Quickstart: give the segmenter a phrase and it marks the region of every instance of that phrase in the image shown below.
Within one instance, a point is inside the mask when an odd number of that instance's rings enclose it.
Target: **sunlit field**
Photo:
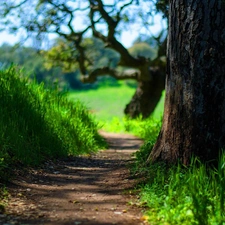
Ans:
[[[125,116],[123,112],[125,107],[129,102],[135,92],[135,88],[129,86],[124,83],[120,86],[114,87],[104,87],[94,90],[85,91],[73,92],[68,93],[68,98],[75,101],[78,100],[84,103],[95,118],[103,130],[111,132],[122,133],[132,133],[139,136],[144,139],[147,134],[149,129],[146,129],[146,127],[149,122],[143,121],[139,118],[135,120],[131,120]],[[164,91],[162,97],[154,112],[151,116],[150,120],[155,122],[161,120],[163,112],[164,104]]]
[[[127,103],[128,103],[135,91],[135,89],[125,85],[124,85],[120,87],[105,87],[94,90],[83,91],[73,92],[69,93],[69,98],[73,100],[79,100],[85,104],[90,110],[91,113],[96,116],[97,119],[101,121],[109,121],[113,119],[115,117],[122,119],[124,115],[123,111]]]
[[[96,119],[103,127],[104,130],[116,132],[123,131],[124,123],[128,124],[127,123],[128,121],[123,112],[125,107],[129,102],[135,92],[135,88],[134,88],[124,84],[118,87],[104,87],[94,90],[84,91],[80,91],[72,92],[68,93],[68,98],[72,100],[79,100],[85,104]],[[162,97],[153,114],[152,117],[157,120],[161,118],[163,113],[164,101],[164,91]],[[129,124],[134,122],[129,121]]]

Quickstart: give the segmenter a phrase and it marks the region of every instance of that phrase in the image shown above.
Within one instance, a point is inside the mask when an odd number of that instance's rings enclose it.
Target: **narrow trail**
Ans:
[[[12,183],[9,188],[11,195],[9,204],[6,210],[8,215],[0,215],[0,224],[11,225],[21,224],[26,225],[34,224],[43,225],[111,225],[115,224],[120,225],[140,225],[145,223],[141,219],[141,209],[131,205],[127,204],[134,196],[129,195],[129,189],[133,187],[136,182],[130,176],[127,165],[131,159],[131,154],[138,149],[142,141],[130,135],[105,133],[100,133],[104,136],[109,144],[109,149],[90,156],[73,157],[65,160],[54,161],[49,161],[44,164],[42,168],[37,170],[31,169],[22,174],[18,174]]]

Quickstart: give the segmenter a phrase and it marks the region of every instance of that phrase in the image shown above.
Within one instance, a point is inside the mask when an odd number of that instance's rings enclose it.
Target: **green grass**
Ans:
[[[125,108],[126,104],[128,104],[132,97],[135,91],[134,87],[127,86],[125,83],[121,83],[121,85],[117,87],[104,87],[94,90],[84,91],[70,92],[68,96],[70,100],[80,100],[88,107],[90,111],[95,117],[105,131],[120,133],[128,132],[133,133],[141,137],[145,134],[139,134],[144,132],[143,128],[146,123],[140,118],[135,120],[131,120],[125,116],[123,112]],[[164,105],[164,91],[162,97],[155,110],[150,120],[154,120],[159,121],[162,116]],[[139,127],[141,123],[141,128]]]
[[[145,207],[145,218],[153,225],[163,225],[168,224],[175,225],[179,224],[186,225],[221,225],[225,224],[225,213],[224,209],[225,199],[225,154],[221,154],[220,162],[217,169],[213,169],[208,167],[197,159],[193,158],[191,165],[189,167],[185,167],[178,164],[173,166],[172,168],[168,168],[165,164],[159,163],[147,166],[146,163],[147,158],[156,140],[158,132],[159,132],[161,123],[154,120],[148,120],[148,124],[145,124],[145,136],[144,134],[145,143],[136,154],[136,160],[132,167],[131,171],[138,177],[144,177],[145,181],[140,184],[138,188],[140,197],[140,201],[137,204]]]
[[[5,212],[5,207],[6,207],[8,203],[8,199],[10,195],[9,195],[8,191],[5,187],[1,187],[0,190],[0,214],[6,213]]]
[[[135,89],[125,85],[123,85],[119,87],[104,87],[94,90],[83,91],[73,92],[69,93],[69,98],[73,100],[79,100],[83,102],[90,110],[96,117],[98,120],[103,121],[109,121],[113,119],[114,118],[118,118],[122,119],[123,115],[124,117],[123,111],[125,107],[126,104],[128,103],[135,91]]]
[[[0,71],[0,100],[1,104],[0,113],[0,179],[3,179],[11,167],[17,164],[28,165],[37,165],[47,159],[51,158],[64,157],[70,155],[77,155],[92,152],[104,147],[105,143],[98,133],[99,126],[93,119],[84,105],[78,101],[69,101],[66,96],[55,89],[45,88],[43,84],[39,85],[24,77],[23,73],[16,68],[12,67],[4,71]]]
[[[214,225],[225,224],[224,205],[224,194],[225,188],[224,184],[225,174],[223,166],[221,164],[217,170],[209,169],[203,164],[193,160],[193,164],[188,168],[183,168],[179,165],[169,169],[164,164],[159,164],[146,168],[144,175],[147,177],[146,183],[140,189],[140,205],[144,205],[146,208],[145,216],[151,224],[174,224],[195,225],[193,224],[206,225],[210,224]],[[224,155],[220,161],[225,160]]]

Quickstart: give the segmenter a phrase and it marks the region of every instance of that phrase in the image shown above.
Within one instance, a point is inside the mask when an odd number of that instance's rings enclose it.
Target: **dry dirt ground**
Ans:
[[[16,178],[9,187],[9,191],[11,196],[6,210],[6,214],[0,214],[0,224],[7,225],[12,225],[21,224],[27,225],[31,224],[46,225],[110,225],[114,224],[121,225],[140,225],[146,223],[142,219],[141,209],[132,204],[128,204],[129,200],[133,202],[137,200],[135,195],[131,195],[129,191],[134,185],[136,180],[131,178],[127,166],[132,159],[131,154],[137,150],[143,141],[130,135],[113,134],[101,132],[109,144],[109,149],[90,156],[73,157],[65,160],[47,161],[40,169],[30,169],[25,172],[17,174]]]

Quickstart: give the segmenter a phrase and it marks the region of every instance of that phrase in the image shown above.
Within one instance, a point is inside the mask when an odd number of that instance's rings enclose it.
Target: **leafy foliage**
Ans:
[[[79,52],[75,45],[71,42],[64,39],[60,38],[55,40],[53,47],[46,51],[42,51],[42,53],[46,59],[45,64],[46,68],[51,68],[55,66],[60,66],[66,72],[75,71],[79,69]],[[86,66],[90,70],[100,67],[109,66],[115,68],[117,65],[120,58],[119,54],[113,50],[108,48],[104,48],[104,44],[101,40],[94,38],[85,38],[82,42],[82,46],[85,50],[85,53],[88,55],[89,59]]]
[[[168,10],[169,11],[168,7],[169,9],[169,1],[167,0],[157,0],[156,2],[156,6],[157,10],[162,12],[165,18],[166,16],[168,19],[168,12],[169,14]]]
[[[75,51],[70,45],[62,47],[62,43],[60,42],[59,46],[54,45],[52,49],[47,52],[45,51],[39,51],[32,47],[28,47],[22,46],[17,44],[13,46],[7,44],[3,44],[0,48],[0,69],[8,68],[12,63],[24,69],[30,76],[30,78],[35,80],[39,83],[43,82],[48,85],[52,85],[56,83],[59,88],[63,90],[68,89],[76,90],[80,90],[95,89],[108,83],[108,85],[120,85],[112,78],[106,77],[99,79],[99,81],[94,84],[83,84],[80,80],[80,75],[79,71],[76,67],[75,58],[71,59],[71,63],[63,61],[63,57],[71,57],[65,54]],[[99,63],[95,62],[97,66],[98,64],[102,65],[105,61],[107,64],[107,59],[105,55],[110,54],[113,63],[118,59],[117,55],[113,55],[112,51],[108,51],[108,53],[101,53],[101,51],[106,52],[104,48],[100,47],[98,51],[99,51],[98,58]],[[89,43],[88,50],[91,54],[95,54],[96,49],[91,48],[92,45]],[[56,57],[60,58],[61,60],[60,63]],[[67,68],[72,65],[71,69]],[[102,46],[98,44],[97,46]],[[91,38],[90,41],[92,43]]]
[[[140,56],[152,59],[153,60],[157,55],[156,49],[153,49],[148,43],[144,42],[136,42],[138,43],[134,43],[134,45],[128,49],[131,55],[133,55],[135,57],[140,57]]]
[[[23,46],[17,44],[13,46],[7,44],[3,44],[0,48],[0,69],[4,69],[8,68],[12,63],[26,70],[26,73],[30,74],[30,78],[35,80],[39,83],[44,82],[50,85],[57,83],[60,88],[63,89],[70,88],[74,88],[78,89],[83,88],[81,81],[78,80],[78,76],[75,72],[71,73],[64,73],[60,67],[56,67],[48,69],[46,69],[44,65],[45,61],[42,55],[40,55],[37,49],[31,47],[27,47]]]

